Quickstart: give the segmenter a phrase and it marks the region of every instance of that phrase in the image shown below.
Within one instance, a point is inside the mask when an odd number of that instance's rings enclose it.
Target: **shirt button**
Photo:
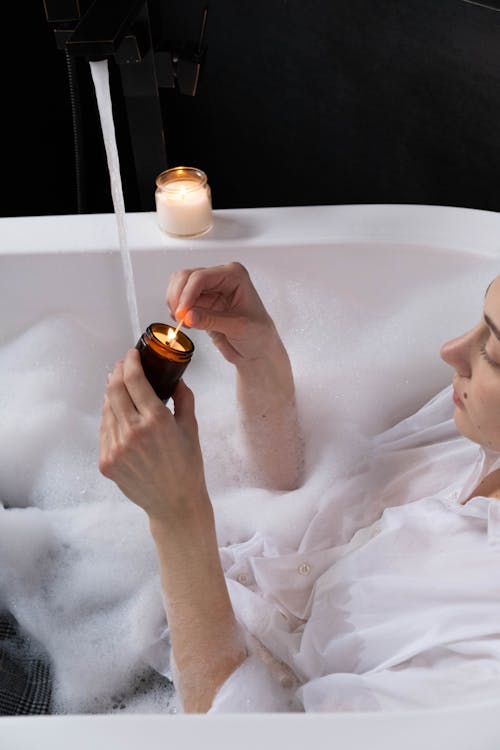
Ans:
[[[237,576],[237,581],[241,584],[246,584],[248,581],[248,577],[246,574],[242,573]]]
[[[305,576],[309,575],[310,571],[311,571],[311,567],[309,563],[306,562],[301,564],[298,568],[298,573],[301,575]]]

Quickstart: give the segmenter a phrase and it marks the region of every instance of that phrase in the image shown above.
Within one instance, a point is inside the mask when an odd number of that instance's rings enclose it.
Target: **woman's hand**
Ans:
[[[175,413],[171,413],[153,391],[143,372],[138,351],[130,349],[123,362],[118,362],[109,378],[103,406],[100,434],[99,468],[104,475],[113,480],[128,497],[147,512],[151,520],[172,522],[181,521],[191,514],[196,513],[197,507],[210,502],[207,493],[192,392],[181,380],[173,396]]]
[[[235,365],[237,370],[237,394],[248,462],[266,486],[282,490],[296,488],[300,477],[302,464],[302,447],[296,410],[293,376],[288,355],[271,318],[267,312],[245,268],[239,262],[210,268],[187,269],[173,273],[167,291],[167,304],[176,320],[184,320],[188,326],[208,331],[215,344],[227,360]]]
[[[245,647],[230,602],[219,556],[212,509],[206,488],[192,392],[180,381],[174,394],[174,415],[157,397],[143,373],[138,352],[130,349],[123,362],[118,362],[109,378],[102,414],[99,463],[102,473],[115,481],[123,492],[149,515],[151,532],[157,548],[165,607],[174,657],[177,667],[176,684],[185,712],[200,712],[208,710],[219,687],[246,657]]]
[[[242,364],[247,360],[259,359],[275,349],[279,338],[272,320],[268,314],[254,286],[246,269],[239,263],[234,262],[229,264],[207,268],[186,269],[172,274],[167,291],[166,300],[172,315],[179,321],[183,319],[189,327],[207,331],[217,347],[228,361],[236,365]]]

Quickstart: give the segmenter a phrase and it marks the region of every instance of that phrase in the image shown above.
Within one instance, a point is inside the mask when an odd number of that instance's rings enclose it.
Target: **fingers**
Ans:
[[[190,310],[196,306],[201,297],[219,297],[224,299],[227,307],[231,306],[240,287],[243,282],[251,283],[246,269],[240,263],[232,263],[225,265],[217,266],[210,268],[198,268],[179,271],[172,275],[167,292],[167,302],[172,314],[179,320]]]
[[[185,426],[196,429],[195,406],[195,402],[194,395],[191,389],[187,387],[183,380],[180,380],[173,395],[174,409],[175,418],[178,423]]]
[[[179,305],[179,299],[186,283],[189,277],[195,270],[203,270],[198,268],[196,269],[187,269],[175,272],[171,275],[166,295],[166,302],[174,319],[177,318],[175,314]]]
[[[217,266],[212,268],[202,269],[197,269],[190,274],[183,288],[178,300],[178,310],[185,312],[196,306],[198,300],[202,294],[216,294],[224,296],[230,305],[232,298],[237,290],[241,280],[236,272],[235,264],[231,264],[227,266]]]
[[[124,361],[118,361],[109,377],[106,393],[107,401],[105,405],[109,407],[117,420],[132,421],[137,418],[138,413],[136,408],[124,383]]]
[[[249,321],[247,317],[235,313],[201,308],[193,308],[184,315],[185,322],[189,327],[201,330],[211,331],[221,333],[230,338],[234,339],[243,338],[245,335],[249,325]]]
[[[190,444],[193,455],[197,454],[201,455],[201,450],[199,440],[198,426],[195,414],[195,400],[193,392],[186,385],[182,379],[177,385],[176,389],[173,395],[175,422],[181,433],[184,433]]]
[[[123,383],[129,398],[135,409],[140,415],[147,415],[157,412],[160,408],[164,409],[163,404],[156,394],[145,375],[142,366],[139,353],[136,349],[130,349],[126,355],[123,364]]]
[[[102,411],[99,436],[99,470],[105,476],[111,478],[113,467],[112,457],[118,442],[118,427],[116,418],[113,413],[108,396],[105,395]]]

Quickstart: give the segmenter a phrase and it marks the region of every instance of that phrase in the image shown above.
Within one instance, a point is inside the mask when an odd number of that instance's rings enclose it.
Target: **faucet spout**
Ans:
[[[131,27],[145,2],[145,0],[95,0],[79,22],[75,30],[66,42],[66,49],[71,56],[80,56],[92,60],[102,60],[116,55],[120,46],[126,35],[130,33]]]

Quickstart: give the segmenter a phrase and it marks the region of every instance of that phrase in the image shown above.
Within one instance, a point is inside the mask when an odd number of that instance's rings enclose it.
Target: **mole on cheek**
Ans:
[[[464,391],[463,396],[464,400],[468,399],[467,398],[467,393],[465,392]]]

